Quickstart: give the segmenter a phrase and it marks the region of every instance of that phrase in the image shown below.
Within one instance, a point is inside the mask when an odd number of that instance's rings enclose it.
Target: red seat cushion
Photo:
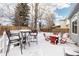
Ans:
[[[61,44],[65,44],[66,43],[66,39],[63,38],[61,41]]]
[[[55,45],[57,37],[53,36],[49,36],[49,41],[50,39],[51,43],[54,43]]]

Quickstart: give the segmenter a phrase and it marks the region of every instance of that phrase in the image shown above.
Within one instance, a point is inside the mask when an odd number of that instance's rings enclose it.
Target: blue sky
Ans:
[[[73,5],[75,4],[72,3],[68,5],[70,5],[70,6],[65,8],[59,9],[58,8],[54,11],[60,16],[69,16],[70,13]]]
[[[55,14],[56,20],[55,18],[55,23],[58,24],[59,24],[60,20],[64,20],[66,16],[67,18],[69,16],[71,12],[73,7],[74,7],[75,3],[66,3],[64,4],[59,4],[57,5],[55,10],[53,11]],[[53,9],[52,8],[52,10],[53,10]]]
[[[68,16],[70,11],[70,8],[64,8],[62,9],[56,9],[56,11],[54,12],[58,13],[59,16]]]

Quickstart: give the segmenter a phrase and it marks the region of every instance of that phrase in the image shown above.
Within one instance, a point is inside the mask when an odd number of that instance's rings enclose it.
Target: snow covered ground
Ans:
[[[64,56],[64,52],[65,48],[64,50],[65,46],[69,46],[65,44],[61,45],[63,44],[54,45],[47,41],[45,41],[45,39],[43,35],[43,32],[40,32],[38,35],[38,44],[34,43],[31,43],[31,44],[30,48],[27,44],[26,47],[26,49],[23,49],[23,54],[20,53],[20,47],[19,46],[11,48],[8,54],[8,56]],[[4,56],[3,55],[5,54],[1,53],[0,55]],[[72,47],[71,50],[73,47],[72,45]]]

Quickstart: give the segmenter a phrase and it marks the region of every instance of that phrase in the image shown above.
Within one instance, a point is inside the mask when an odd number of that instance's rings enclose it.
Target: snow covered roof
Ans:
[[[78,3],[74,5],[70,15],[69,15],[68,19],[71,19],[75,13],[79,11],[79,3]]]
[[[0,25],[7,26],[7,25],[12,26],[12,24],[13,24],[11,20],[6,18],[0,18]]]

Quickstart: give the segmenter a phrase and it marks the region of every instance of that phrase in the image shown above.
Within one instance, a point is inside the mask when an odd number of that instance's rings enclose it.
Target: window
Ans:
[[[75,21],[73,21],[72,24],[72,32],[77,34],[77,20]]]

